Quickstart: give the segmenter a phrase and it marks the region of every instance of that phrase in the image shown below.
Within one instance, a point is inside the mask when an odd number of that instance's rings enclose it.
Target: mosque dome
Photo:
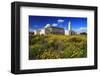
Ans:
[[[50,27],[52,26],[50,24],[46,24],[45,27],[45,28]]]

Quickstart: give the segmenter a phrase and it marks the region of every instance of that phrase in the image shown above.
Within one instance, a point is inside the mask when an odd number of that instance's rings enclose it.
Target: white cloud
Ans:
[[[50,27],[50,24],[46,24],[45,27],[45,28]]]
[[[87,28],[86,27],[82,27],[78,30],[87,30]]]
[[[60,19],[58,19],[57,22],[60,23],[64,22],[64,20]]]
[[[86,27],[82,27],[78,29],[78,32],[81,32],[79,33],[83,32],[87,32],[87,28]]]
[[[59,24],[53,23],[52,26],[57,26]]]

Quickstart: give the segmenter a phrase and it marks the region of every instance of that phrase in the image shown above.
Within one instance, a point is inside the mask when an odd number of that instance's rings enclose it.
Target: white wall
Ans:
[[[10,58],[11,54],[10,54],[11,52],[10,43],[11,45],[10,41],[11,43],[10,37],[11,39],[10,35],[11,37],[11,9],[10,11],[11,7],[10,3],[14,1],[14,0],[1,0],[0,5],[0,76],[14,76],[14,74],[11,74],[10,71],[10,60],[11,62]],[[97,13],[100,13],[100,0],[20,0],[22,1],[37,2],[51,3],[66,4],[82,5],[98,6],[99,12]],[[99,76],[100,72],[100,68],[97,70],[93,70],[77,71],[71,71],[63,72],[45,73],[35,74],[33,75],[36,76],[77,76],[75,75],[80,76]],[[32,76],[33,74],[22,74],[24,75],[20,75],[23,76]],[[100,15],[98,15],[98,23],[100,19]],[[100,26],[98,26],[99,32],[100,34]],[[100,42],[100,36],[99,34],[99,38],[98,42]],[[99,60],[99,68],[100,66],[100,59]],[[99,45],[99,49],[100,51],[100,47]],[[99,56],[98,58],[100,58],[100,55]],[[99,22],[98,25],[100,24]],[[100,52],[98,53],[100,54]],[[17,1],[19,0],[16,0]],[[99,44],[100,46],[100,43]]]

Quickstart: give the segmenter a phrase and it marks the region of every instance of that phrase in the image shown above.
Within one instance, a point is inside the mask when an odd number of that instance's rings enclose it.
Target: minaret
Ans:
[[[72,34],[72,30],[71,21],[69,21],[67,25],[68,29],[69,30],[65,30],[65,35],[71,35]]]
[[[69,20],[68,25],[68,30],[71,31],[71,22]]]
[[[71,29],[72,31],[71,22],[69,20],[68,25],[68,35],[71,35],[72,34]]]

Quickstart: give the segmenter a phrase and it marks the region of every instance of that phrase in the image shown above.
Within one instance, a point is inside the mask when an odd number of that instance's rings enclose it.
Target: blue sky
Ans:
[[[52,16],[32,16],[34,15],[31,16],[30,14],[29,19],[29,31],[32,31],[38,29],[44,28],[44,27],[46,24],[50,24],[56,27],[60,27],[66,29],[67,31],[68,27],[68,22],[70,21],[72,26],[72,30],[77,31],[81,31],[86,32],[87,30],[87,18],[83,17],[66,17]]]

